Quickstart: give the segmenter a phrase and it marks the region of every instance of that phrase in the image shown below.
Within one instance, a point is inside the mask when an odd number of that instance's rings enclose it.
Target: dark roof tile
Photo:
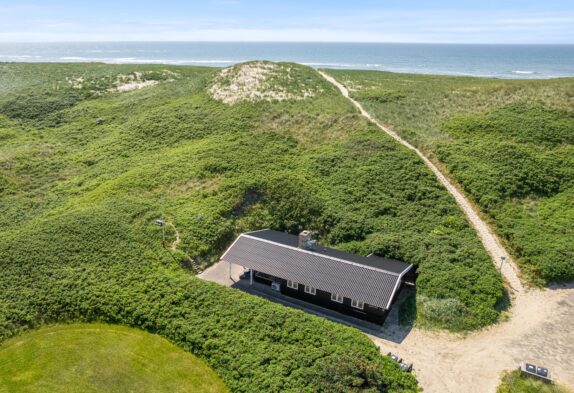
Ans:
[[[332,293],[338,293],[348,298],[355,299],[374,306],[388,309],[400,283],[401,275],[407,272],[412,266],[403,262],[377,257],[365,257],[330,248],[318,246],[313,250],[298,249],[298,237],[286,233],[269,230],[241,234],[220,259],[236,264]]]

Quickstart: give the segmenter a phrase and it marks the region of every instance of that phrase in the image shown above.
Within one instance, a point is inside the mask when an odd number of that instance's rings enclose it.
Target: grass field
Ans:
[[[497,322],[504,295],[502,280],[454,201],[418,157],[369,124],[339,92],[310,68],[286,63],[276,68],[291,74],[285,78],[274,73],[258,87],[253,100],[232,100],[230,105],[214,98],[211,92],[240,82],[246,72],[237,69],[227,78],[217,77],[218,69],[151,65],[57,64],[0,64],[0,267],[0,340],[32,327],[63,320],[102,321],[137,327],[166,337],[202,359],[220,375],[232,392],[313,392],[321,385],[324,391],[357,391],[373,388],[393,392],[417,390],[414,378],[380,355],[369,339],[358,331],[195,278],[195,269],[214,263],[238,232],[269,227],[296,233],[302,228],[318,231],[321,242],[365,255],[372,252],[418,265],[416,321],[430,326],[459,331],[473,330]],[[154,221],[163,215],[167,221],[166,242],[173,245],[176,229],[181,239],[176,250],[161,247],[161,230]],[[350,357],[351,369],[336,368],[341,357]],[[128,90],[136,84],[148,86],[138,90]]]
[[[118,326],[98,324],[74,324],[44,327],[6,341],[0,345],[0,392],[67,392],[71,393],[106,392],[171,392],[218,393],[228,392],[227,388],[216,374],[204,363],[189,353],[157,336],[134,329]]]
[[[460,279],[484,288],[482,299],[471,298],[468,287],[451,295],[460,298],[453,327],[469,329],[496,321],[498,313],[494,306],[502,292],[500,280],[470,228],[466,227],[455,205],[416,159],[366,124],[345,99],[308,67],[297,66],[298,85],[317,93],[305,100],[267,101],[239,101],[231,105],[212,99],[208,92],[218,70],[210,68],[134,65],[72,64],[0,64],[0,225],[0,340],[41,324],[62,321],[102,321],[131,326],[161,335],[207,362],[234,392],[270,392],[359,391],[369,389],[393,392],[416,392],[416,380],[380,354],[370,340],[359,331],[196,278],[196,269],[213,263],[238,232],[266,227],[297,232],[300,226],[320,230],[324,241],[366,253],[374,246],[417,262],[437,263],[450,244],[463,244],[459,256],[470,255],[479,265],[475,271],[449,262],[442,270],[459,270]],[[162,230],[154,222],[163,214],[167,222],[166,241],[171,246],[177,229],[181,239],[176,250],[161,245]],[[365,185],[384,190],[397,183],[397,189],[374,197]],[[284,79],[272,78],[267,86],[280,92]],[[432,238],[427,234],[450,216],[454,217]],[[149,86],[139,90],[125,91],[136,80]],[[461,221],[460,237],[448,236]],[[339,368],[342,357],[356,368]],[[386,228],[379,240],[366,237]],[[426,297],[441,296],[427,289]],[[427,260],[424,250],[434,248]],[[425,217],[426,225],[413,226]]]
[[[561,386],[553,384],[548,384],[541,381],[530,378],[521,377],[520,373],[517,369],[516,371],[508,372],[503,376],[502,381],[496,392],[499,393],[571,393],[571,390]]]
[[[361,102],[367,110],[442,164],[490,218],[498,232],[510,246],[527,276],[536,283],[567,282],[574,279],[574,192],[574,79],[544,80],[504,80],[442,76],[398,74],[362,71],[328,71],[353,90],[353,96]]]

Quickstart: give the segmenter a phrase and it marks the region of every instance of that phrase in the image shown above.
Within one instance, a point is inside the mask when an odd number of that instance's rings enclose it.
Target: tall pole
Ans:
[[[161,195],[161,211],[162,229],[162,246],[165,247],[165,221],[164,217],[163,200],[163,192]]]

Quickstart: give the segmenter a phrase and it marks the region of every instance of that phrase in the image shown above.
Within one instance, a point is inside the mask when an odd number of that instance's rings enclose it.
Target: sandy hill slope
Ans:
[[[255,61],[240,64],[221,70],[214,79],[208,91],[212,97],[226,103],[231,104],[242,101],[270,101],[303,100],[316,95],[323,91],[317,83],[316,77],[308,67],[290,63],[277,63],[262,61]]]

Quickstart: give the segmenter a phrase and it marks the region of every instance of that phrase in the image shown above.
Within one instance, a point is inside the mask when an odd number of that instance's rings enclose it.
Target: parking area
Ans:
[[[231,264],[231,270],[230,268],[230,264],[226,262],[218,262],[196,276],[205,280],[214,282],[230,287],[239,281],[239,277],[243,272],[243,267],[236,265]]]

